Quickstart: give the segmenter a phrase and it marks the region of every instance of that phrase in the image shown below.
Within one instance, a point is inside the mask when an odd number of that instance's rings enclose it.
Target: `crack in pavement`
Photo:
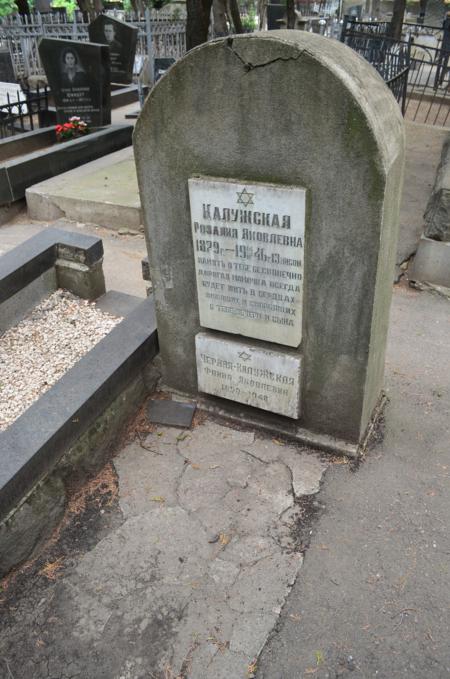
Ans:
[[[316,493],[326,466],[318,456],[299,451],[295,446],[278,445],[269,438],[255,438],[254,433],[236,430],[207,421],[184,436],[176,429],[162,428],[142,441],[127,445],[114,460],[118,481],[118,503],[124,520],[113,528],[54,583],[47,585],[54,596],[47,596],[39,608],[40,633],[52,647],[47,673],[32,637],[28,643],[28,661],[37,656],[40,664],[32,679],[46,679],[59,668],[67,674],[69,665],[85,676],[99,679],[98,666],[109,679],[148,679],[149,671],[159,679],[169,672],[184,679],[228,678],[243,679],[272,632],[302,563],[302,555],[287,540],[295,522],[295,509],[299,486]],[[59,620],[57,625],[49,625],[50,618]]]

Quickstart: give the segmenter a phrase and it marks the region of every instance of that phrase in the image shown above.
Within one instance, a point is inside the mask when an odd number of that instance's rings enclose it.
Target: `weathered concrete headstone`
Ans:
[[[0,48],[0,82],[16,82],[16,80],[12,58],[9,49],[4,48]]]
[[[150,269],[156,303],[159,341],[166,386],[197,397],[207,407],[287,434],[324,448],[356,454],[382,396],[384,358],[393,276],[404,153],[403,124],[399,108],[387,87],[367,62],[340,43],[302,32],[280,31],[218,40],[193,50],[164,76],[150,93],[135,130],[134,144],[148,243]]]
[[[111,124],[110,70],[108,49],[102,45],[86,42],[78,42],[48,38],[42,38],[39,44],[39,53],[57,109],[57,119],[59,123],[67,122],[71,116],[79,116],[92,127]]]
[[[138,29],[121,21],[102,14],[90,23],[89,28],[89,38],[92,42],[107,45],[109,49],[110,56],[111,78],[111,82],[124,84],[132,82],[133,70],[138,33]]]

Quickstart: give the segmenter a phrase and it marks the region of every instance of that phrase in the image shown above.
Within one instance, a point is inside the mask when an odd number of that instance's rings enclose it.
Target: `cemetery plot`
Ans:
[[[116,318],[97,309],[95,305],[79,298],[67,291],[58,290],[42,302],[18,324],[7,330],[0,338],[0,366],[1,372],[0,397],[0,430],[4,430],[50,387],[114,327],[120,322],[121,318]]]
[[[3,161],[0,170],[0,205],[10,203],[24,197],[26,189],[48,178],[55,176],[130,145],[133,126],[127,125],[112,125],[105,128],[93,131],[85,136],[57,143],[55,129],[52,127],[13,136],[0,141],[0,160]]]

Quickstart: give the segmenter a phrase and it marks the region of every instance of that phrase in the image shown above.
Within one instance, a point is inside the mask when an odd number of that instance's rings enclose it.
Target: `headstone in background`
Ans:
[[[4,83],[8,82],[12,83],[16,82],[16,78],[12,58],[9,49],[5,48],[0,48],[0,81]]]
[[[282,22],[286,22],[286,4],[279,4],[269,3],[267,6],[267,24],[268,30],[275,30],[280,29]]]
[[[63,123],[73,116],[79,116],[93,128],[111,123],[111,114],[110,78],[108,49],[102,45],[86,42],[78,42],[48,38],[42,38],[39,44],[39,53],[57,109],[57,122]]]
[[[382,398],[384,359],[393,278],[404,155],[403,121],[397,102],[370,65],[340,43],[301,31],[283,30],[216,40],[188,53],[161,79],[147,99],[135,130],[134,148],[149,251],[149,262],[154,292],[164,383],[171,389],[193,396],[209,409],[295,437],[310,444],[355,455]]]
[[[35,0],[35,10],[41,14],[50,13],[52,12],[51,4],[51,0]]]
[[[21,105],[14,106],[14,102],[26,102],[26,97],[20,85],[16,83],[4,82],[0,82],[0,105],[13,105],[10,112],[14,114],[20,112],[27,113],[27,107],[26,103]]]
[[[121,21],[102,14],[92,21],[88,28],[89,32],[89,39],[93,42],[109,46],[111,71],[111,81],[115,83],[126,84],[132,82],[133,70],[138,33],[138,29]]]
[[[157,82],[175,62],[177,60],[174,58],[154,58],[154,82]]]

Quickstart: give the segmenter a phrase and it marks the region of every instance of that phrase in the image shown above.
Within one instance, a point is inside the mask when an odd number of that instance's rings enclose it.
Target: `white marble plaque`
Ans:
[[[198,333],[195,338],[198,385],[200,391],[296,419],[300,416],[300,380],[301,358],[288,352],[269,350],[253,344],[216,336],[208,333]]]
[[[200,322],[205,327],[295,347],[300,344],[302,333],[302,308],[304,269],[304,247],[306,190],[302,188],[259,183],[243,183],[224,179],[190,178],[189,191]]]

